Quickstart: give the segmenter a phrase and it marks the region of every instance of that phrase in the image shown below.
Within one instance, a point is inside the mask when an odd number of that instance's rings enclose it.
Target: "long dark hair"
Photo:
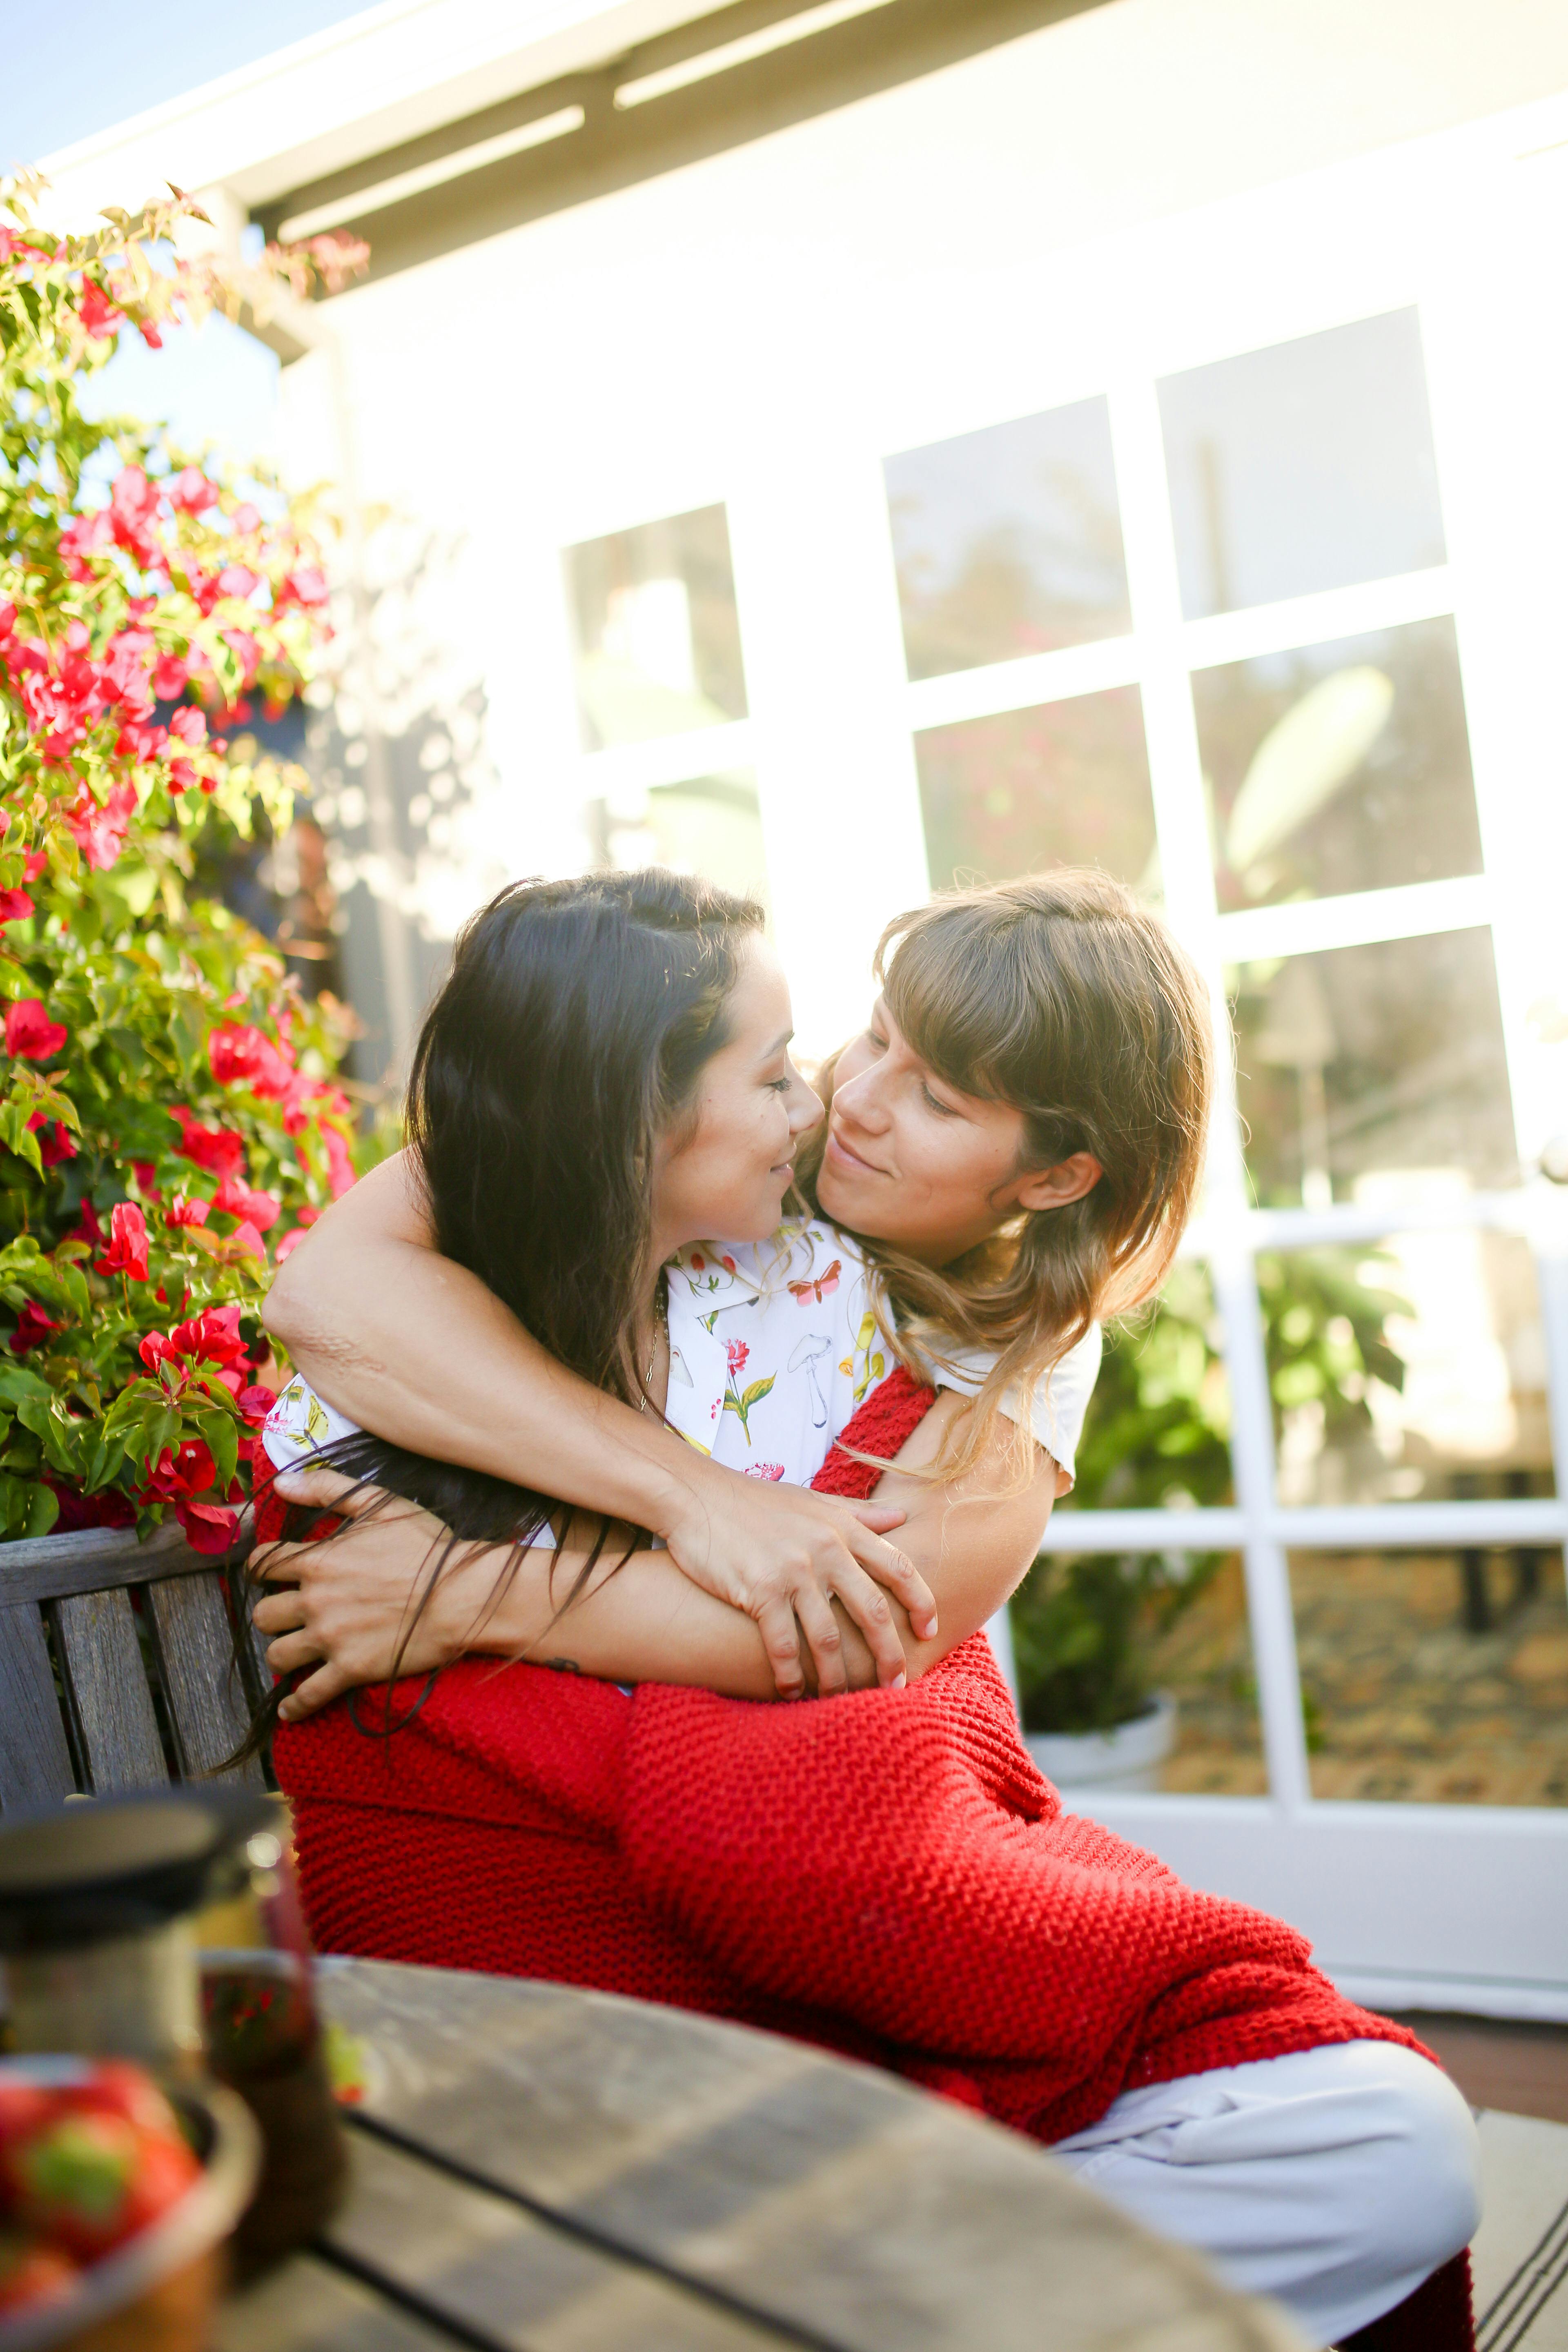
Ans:
[[[447,978],[426,1017],[414,1058],[406,1107],[407,1147],[428,1202],[437,1250],[478,1276],[553,1358],[605,1392],[634,1404],[645,1392],[632,1342],[647,1281],[654,1151],[689,1113],[700,1070],[730,1036],[727,1011],[746,938],[763,928],[763,908],[698,879],[654,868],[509,885],[462,929]],[[510,1543],[514,1549],[497,1592],[558,1506],[555,1499],[482,1472],[430,1459],[362,1432],[324,1449],[318,1460],[362,1484],[417,1503],[445,1523],[456,1542]],[[448,1542],[433,1560],[403,1635],[403,1646],[452,1549]],[[291,1507],[284,1538],[300,1541],[324,1514]],[[606,1540],[605,1523],[572,1592],[590,1575]]]

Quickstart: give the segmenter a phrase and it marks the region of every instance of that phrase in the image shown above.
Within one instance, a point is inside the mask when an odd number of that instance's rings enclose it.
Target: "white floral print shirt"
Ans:
[[[668,1269],[670,1365],[666,1418],[689,1443],[715,1459],[751,1476],[807,1486],[864,1398],[892,1369],[868,1298],[866,1265],[854,1244],[820,1220],[792,1222],[763,1244],[697,1244],[682,1250]],[[1034,1433],[1070,1480],[1076,1446],[1100,1358],[1097,1328],[1054,1368],[1031,1402]],[[318,1447],[353,1433],[356,1427],[296,1376],[282,1391],[263,1432],[267,1454],[279,1468],[300,1465]],[[984,1381],[992,1360],[977,1350],[935,1370],[938,1384],[973,1394]]]

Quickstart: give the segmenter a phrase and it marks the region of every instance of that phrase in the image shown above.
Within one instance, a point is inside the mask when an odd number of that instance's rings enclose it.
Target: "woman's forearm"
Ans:
[[[665,1683],[708,1688],[731,1697],[770,1701],[778,1696],[762,1638],[753,1621],[691,1584],[662,1551],[611,1546],[607,1547],[581,1591],[568,1602],[584,1562],[581,1551],[568,1549],[552,1570],[550,1552],[535,1548],[510,1580],[498,1589],[491,1555],[443,1607],[443,1622],[458,1646],[612,1681]],[[858,1681],[873,1685],[876,1668],[866,1652]]]
[[[377,1435],[411,1451],[479,1469],[571,1503],[605,1511],[664,1535],[689,1503],[705,1465],[663,1424],[603,1394],[552,1359],[477,1276],[437,1255],[405,1154],[367,1176],[331,1210],[280,1269],[266,1305],[266,1323],[325,1400]]]

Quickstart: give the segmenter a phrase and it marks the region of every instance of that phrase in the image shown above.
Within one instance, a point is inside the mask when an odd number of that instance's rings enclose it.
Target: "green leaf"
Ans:
[[[749,1385],[742,1393],[741,1402],[743,1412],[749,1414],[750,1410],[771,1391],[774,1384],[775,1376],[769,1376]]]

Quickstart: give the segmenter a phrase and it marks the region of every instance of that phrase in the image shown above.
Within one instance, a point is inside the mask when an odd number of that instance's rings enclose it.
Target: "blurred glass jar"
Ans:
[[[340,2203],[347,2175],[346,2144],[331,2092],[312,1983],[312,1958],[286,1844],[287,1815],[278,1799],[206,1784],[69,1803],[0,1822],[0,1995],[5,2046],[14,2051],[133,2057],[174,2086],[214,2076],[245,2099],[263,2135],[261,2179],[232,2243],[235,2273],[247,2278],[315,2236]]]
[[[0,1955],[6,2045],[16,2051],[129,2056],[168,2077],[195,2076],[205,2066],[194,1915],[215,1891],[237,1889],[247,1876],[247,1844],[273,1827],[276,1807],[267,1799],[234,1790],[181,1789],[51,1807],[0,1822]]]

